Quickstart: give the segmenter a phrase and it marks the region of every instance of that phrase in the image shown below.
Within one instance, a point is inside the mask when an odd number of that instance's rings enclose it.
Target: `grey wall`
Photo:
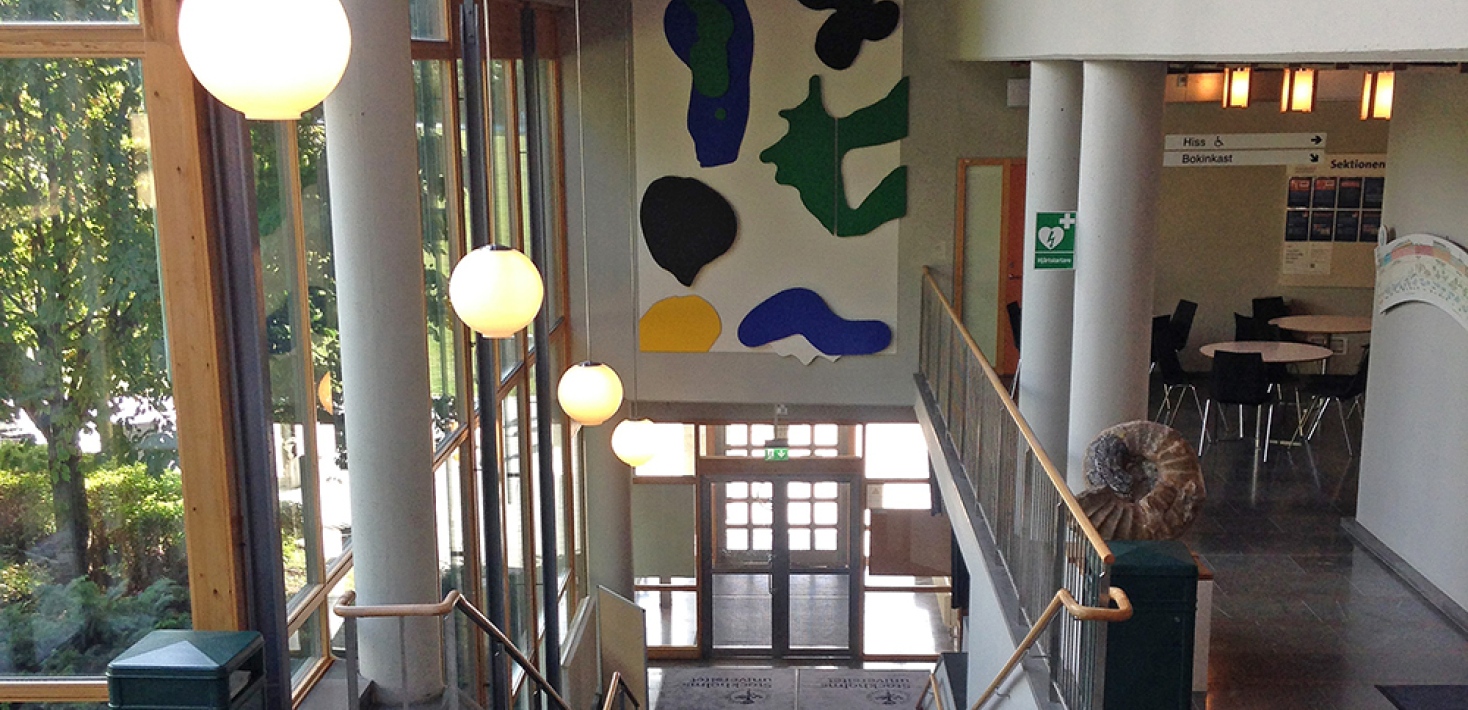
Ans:
[[[1407,303],[1375,317],[1367,415],[1362,448],[1358,521],[1460,605],[1468,607],[1468,564],[1464,564],[1464,550],[1468,550],[1468,519],[1462,508],[1468,497],[1468,332],[1446,313],[1425,303]],[[1455,73],[1429,75],[1418,71],[1399,74],[1391,140],[1384,223],[1396,228],[1398,235],[1433,233],[1468,246],[1468,130],[1468,77]]]
[[[1206,370],[1209,362],[1196,351],[1201,344],[1233,339],[1233,312],[1251,313],[1251,298],[1282,294],[1298,312],[1361,315],[1370,313],[1371,288],[1324,288],[1278,286],[1288,170],[1285,166],[1250,167],[1175,167],[1163,169],[1154,305],[1155,314],[1170,313],[1181,297],[1201,304],[1182,364],[1189,369]],[[1216,103],[1168,104],[1164,117],[1166,133],[1287,133],[1326,132],[1329,153],[1386,153],[1388,123],[1359,121],[1357,105],[1347,102],[1318,102],[1314,113],[1280,114],[1277,99],[1261,98],[1278,94],[1260,87],[1249,110],[1224,110]]]

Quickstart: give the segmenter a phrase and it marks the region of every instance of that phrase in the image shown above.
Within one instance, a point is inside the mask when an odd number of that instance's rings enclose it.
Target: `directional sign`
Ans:
[[[1256,133],[1254,134],[1183,134],[1167,135],[1165,139],[1165,151],[1222,151],[1284,149],[1310,149],[1323,150],[1326,146],[1326,133]]]
[[[1164,167],[1218,167],[1280,165],[1306,165],[1319,164],[1324,157],[1323,151],[1300,150],[1249,150],[1227,151],[1203,151],[1169,151],[1164,154]]]

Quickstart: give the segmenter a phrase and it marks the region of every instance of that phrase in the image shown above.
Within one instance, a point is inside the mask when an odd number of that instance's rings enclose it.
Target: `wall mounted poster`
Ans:
[[[1319,164],[1291,166],[1287,174],[1280,268],[1280,285],[1371,288],[1374,276],[1372,251],[1381,222],[1381,209],[1385,183],[1386,157],[1381,155],[1328,155]],[[1300,242],[1309,242],[1308,249]]]
[[[1402,237],[1376,248],[1377,268],[1375,303],[1377,312],[1385,312],[1395,306],[1412,301],[1428,303],[1440,308],[1450,315],[1464,328],[1468,330],[1468,252],[1450,240],[1430,234],[1415,234]]]
[[[685,255],[660,236],[657,260],[639,228],[637,263],[640,315],[678,298],[697,297],[716,313],[698,318],[702,334],[704,321],[723,323],[708,351],[811,354],[810,333],[836,353],[813,348],[828,360],[876,348],[890,353],[892,339],[876,333],[853,339],[851,328],[830,330],[830,323],[877,323],[894,330],[898,311],[898,219],[906,210],[906,171],[902,167],[900,140],[906,130],[861,141],[823,171],[831,176],[839,226],[833,229],[807,206],[811,190],[775,181],[791,151],[792,111],[811,101],[816,84],[824,113],[840,122],[895,109],[893,96],[899,97],[904,126],[906,110],[901,21],[881,39],[863,39],[846,69],[832,69],[817,52],[818,37],[833,15],[832,9],[811,9],[794,0],[633,0],[635,96],[636,191],[640,208],[650,185],[668,177],[694,179],[727,201],[736,216],[737,233],[725,251],[723,239]],[[717,108],[730,103],[729,92],[748,90],[748,117],[735,151],[732,133],[719,139],[720,158],[710,160],[708,121],[722,121]],[[642,338],[644,350],[670,351],[654,343],[691,343],[694,339],[664,332],[669,324],[692,323],[687,318],[669,319],[658,311],[659,338]],[[743,331],[778,335],[783,327],[796,335],[755,346],[740,341],[741,326],[752,313],[760,317]],[[772,308],[756,309],[782,294],[780,305],[806,308],[781,324],[767,322]],[[678,223],[669,215],[639,215],[641,223]],[[782,167],[760,157],[779,143]],[[741,26],[746,12],[753,33],[747,46]],[[828,142],[807,149],[812,156],[831,150]],[[677,275],[659,264],[688,263]],[[740,76],[746,49],[751,57],[747,77]],[[862,225],[840,216],[871,215]],[[787,292],[797,289],[812,296],[793,300]]]

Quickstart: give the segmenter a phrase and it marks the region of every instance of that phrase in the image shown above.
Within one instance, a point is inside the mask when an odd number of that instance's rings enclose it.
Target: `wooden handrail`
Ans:
[[[561,710],[571,710],[570,705],[538,670],[530,659],[514,645],[512,641],[476,607],[463,597],[458,590],[451,590],[442,601],[436,604],[413,604],[368,606],[362,607],[354,606],[356,596],[354,591],[347,592],[333,610],[337,615],[349,619],[408,617],[440,617],[449,614],[456,608],[462,612],[479,628],[493,637],[504,649],[511,658]]]
[[[1081,530],[1104,564],[1109,565],[1114,562],[1114,557],[1108,545],[1082,508],[1046,451],[1041,446],[1038,439],[994,370],[962,323],[956,311],[937,283],[929,267],[923,267],[924,279],[945,310],[969,349],[979,363],[983,372],[997,392],[1010,416],[1017,424],[1020,432],[1071,514],[1076,519]]]
[[[1089,607],[1080,604],[1067,589],[1059,589],[1040,617],[986,690],[971,706],[969,710],[978,710],[988,699],[994,695],[1007,677],[1038,639],[1040,635],[1063,607],[1072,617],[1082,621],[1117,622],[1131,618],[1133,609],[1125,591],[1113,586],[1109,590],[1109,598],[1117,607]]]
[[[432,604],[412,604],[361,606],[354,606],[356,596],[355,591],[349,591],[341,599],[335,608],[335,613],[344,618],[424,617],[441,616],[448,614],[462,597],[457,590],[451,590],[440,603]]]
[[[922,699],[931,690],[934,699],[934,703],[936,710],[945,710],[939,690],[935,673],[930,671],[923,690],[919,695],[917,707],[922,709]]]
[[[605,699],[601,710],[613,710],[615,699],[624,693],[630,700],[635,708],[641,708],[640,704],[620,671],[615,670],[608,684]]]

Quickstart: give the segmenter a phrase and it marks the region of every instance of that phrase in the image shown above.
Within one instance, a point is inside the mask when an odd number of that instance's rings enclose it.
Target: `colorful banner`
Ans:
[[[1384,312],[1397,305],[1411,301],[1429,303],[1447,311],[1463,328],[1468,329],[1468,252],[1446,238],[1425,234],[1403,236],[1377,248],[1377,276],[1375,294],[1376,312]]]

